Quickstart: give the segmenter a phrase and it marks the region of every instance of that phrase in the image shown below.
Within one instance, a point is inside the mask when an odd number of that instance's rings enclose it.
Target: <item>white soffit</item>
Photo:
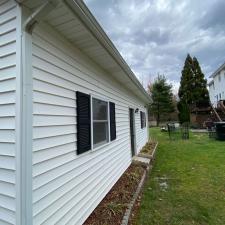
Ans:
[[[59,1],[55,0],[50,1],[53,2],[59,2],[56,8],[51,11],[44,19],[45,23],[46,22],[61,34],[68,40],[83,52],[96,63],[102,67],[106,71],[110,74],[118,81],[134,93],[140,98],[146,103],[149,103],[151,101],[150,97],[144,89],[138,80],[117,50],[93,16],[85,5],[82,0],[63,0]],[[32,11],[36,8],[47,1],[45,0],[26,0],[22,3]]]

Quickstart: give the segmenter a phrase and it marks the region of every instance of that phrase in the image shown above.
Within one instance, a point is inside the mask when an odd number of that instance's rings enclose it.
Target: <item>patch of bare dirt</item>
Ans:
[[[147,142],[140,152],[140,153],[145,154],[152,155],[153,151],[154,150],[157,143],[153,141],[148,141],[150,142]]]
[[[133,196],[136,190],[144,172],[146,166],[139,164],[131,164],[129,168],[125,172],[102,201],[92,213],[83,225],[120,225],[122,221],[125,211]]]

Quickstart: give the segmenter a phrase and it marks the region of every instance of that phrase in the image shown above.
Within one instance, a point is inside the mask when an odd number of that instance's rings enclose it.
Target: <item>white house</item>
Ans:
[[[0,224],[32,225],[74,224],[78,225],[83,223],[131,163],[132,156],[138,153],[148,139],[148,131],[146,123],[147,113],[147,108],[150,98],[117,50],[83,2],[79,0],[0,0]]]
[[[225,63],[224,63],[209,77],[212,78],[208,85],[209,85],[209,90],[210,100],[213,105],[216,106],[218,101],[223,100],[225,100]]]

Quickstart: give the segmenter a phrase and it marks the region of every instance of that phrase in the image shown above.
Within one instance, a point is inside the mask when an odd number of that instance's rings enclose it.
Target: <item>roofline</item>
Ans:
[[[211,86],[211,84],[214,84],[214,80],[211,80],[208,84],[208,86]]]
[[[225,61],[213,74],[208,77],[210,78],[214,78],[219,72],[225,68]]]
[[[125,73],[138,88],[141,92],[146,101],[147,102],[151,102],[152,100],[150,96],[146,91],[137,78],[123,58],[112,42],[89,10],[82,0],[63,0],[65,4],[67,4],[74,13],[76,14],[86,27],[99,42],[120,66],[121,68]]]

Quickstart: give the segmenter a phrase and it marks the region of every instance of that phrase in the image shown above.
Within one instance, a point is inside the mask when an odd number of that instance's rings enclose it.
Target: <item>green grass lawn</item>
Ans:
[[[146,224],[151,225],[185,225],[194,224],[203,225],[207,224],[214,225],[225,225],[225,142],[210,140],[206,134],[191,134],[190,140],[178,140],[170,141],[168,137],[168,133],[161,133],[158,128],[150,129],[150,135],[159,141],[159,144],[154,165],[145,186],[140,209],[136,222],[133,224],[142,225]]]

